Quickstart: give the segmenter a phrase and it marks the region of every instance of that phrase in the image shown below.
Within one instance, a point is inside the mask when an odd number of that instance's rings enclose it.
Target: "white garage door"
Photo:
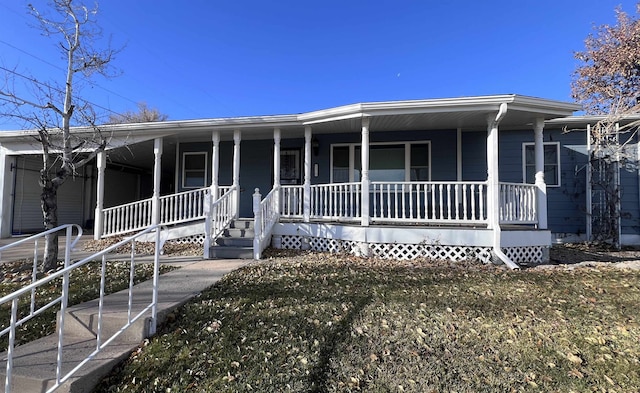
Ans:
[[[16,166],[15,193],[13,212],[13,234],[38,232],[43,230],[43,219],[40,204],[41,191],[38,182],[42,158],[34,156],[23,156],[17,158]],[[84,215],[84,172],[82,168],[78,177],[68,179],[58,190],[58,221],[60,225],[70,223],[84,225]]]

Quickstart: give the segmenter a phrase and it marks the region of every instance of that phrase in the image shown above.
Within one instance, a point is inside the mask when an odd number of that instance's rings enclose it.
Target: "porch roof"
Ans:
[[[362,118],[370,117],[370,132],[446,129],[483,130],[487,128],[487,116],[494,116],[502,103],[508,104],[508,111],[501,123],[501,128],[512,129],[530,128],[536,119],[566,118],[582,108],[577,104],[513,94],[503,95],[360,103],[297,114],[219,118],[124,124],[102,125],[100,129],[111,136],[114,148],[160,137],[171,137],[183,141],[208,139],[211,130],[220,130],[222,140],[232,139],[233,129],[242,129],[242,140],[272,138],[274,128],[281,128],[282,138],[302,136],[305,126],[311,126],[315,134],[331,133],[360,132]],[[0,145],[14,152],[34,151],[35,130],[0,132]],[[74,134],[93,133],[91,129],[78,127],[73,129]]]

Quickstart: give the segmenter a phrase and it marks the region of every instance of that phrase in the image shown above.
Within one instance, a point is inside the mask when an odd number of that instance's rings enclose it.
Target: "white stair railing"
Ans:
[[[210,258],[210,247],[214,244],[216,240],[230,224],[236,215],[235,208],[235,204],[236,196],[238,191],[235,186],[226,187],[224,192],[217,200],[210,202],[211,198],[206,197],[205,210],[205,231],[204,252],[205,258]]]
[[[117,243],[101,251],[72,264],[70,262],[71,250],[79,238],[82,232],[78,226],[68,224],[30,237],[0,248],[0,252],[25,242],[34,241],[56,231],[66,230],[66,242],[64,268],[50,275],[35,281],[19,290],[0,298],[0,307],[11,307],[11,316],[9,326],[0,332],[0,336],[9,333],[9,341],[6,358],[5,392],[10,393],[12,388],[13,361],[16,333],[17,328],[46,310],[57,305],[60,307],[57,328],[58,341],[57,346],[56,372],[54,384],[47,392],[53,392],[76,373],[81,367],[94,358],[136,321],[142,318],[150,311],[151,317],[148,334],[152,335],[156,332],[158,292],[159,260],[161,246],[160,225],[152,226],[141,232]],[[69,276],[72,271],[96,259],[101,259],[101,272],[100,291],[97,322],[96,349],[89,354],[69,371],[63,375],[62,369],[64,361],[64,328],[69,296]],[[106,255],[127,244],[131,244],[130,267],[130,275],[128,298],[127,321],[113,334],[109,337],[103,337],[102,333],[103,321],[103,307],[105,294],[106,272]],[[143,309],[135,314],[132,312],[135,259],[135,243],[137,238],[155,230],[155,241],[153,287],[150,302],[142,304]],[[23,316],[18,317],[19,298],[29,295],[33,298],[33,294],[38,288],[46,285],[50,286],[52,281],[62,278],[61,295],[44,305],[38,306],[32,300],[30,312]],[[76,238],[72,243],[72,229],[77,227],[78,231]]]
[[[273,227],[280,217],[280,209],[281,187],[279,186],[272,189],[262,201],[261,196],[257,187],[253,196],[254,224],[254,238],[253,247],[254,259],[260,259],[262,252],[270,243],[272,231]]]

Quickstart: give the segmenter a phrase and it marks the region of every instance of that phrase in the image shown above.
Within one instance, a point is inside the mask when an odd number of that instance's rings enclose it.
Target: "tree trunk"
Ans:
[[[49,179],[48,173],[43,170],[41,173],[41,184],[42,188],[41,201],[41,206],[43,214],[45,230],[53,229],[58,226],[57,203],[57,185]],[[58,252],[58,232],[46,235],[46,243],[44,255],[40,271],[45,272],[57,268]]]

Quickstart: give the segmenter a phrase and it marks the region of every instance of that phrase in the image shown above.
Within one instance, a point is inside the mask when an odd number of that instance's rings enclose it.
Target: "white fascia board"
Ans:
[[[355,104],[351,105],[337,107],[316,111],[304,113],[297,116],[298,121],[299,121],[306,125],[345,119],[356,118],[362,116],[362,104]]]
[[[439,113],[473,111],[497,111],[501,103],[511,97],[507,96],[499,99],[492,97],[489,99],[470,98],[450,99],[439,99],[364,103],[338,107],[325,110],[311,112],[299,115],[298,118],[304,125],[308,125],[362,117],[388,115],[401,115],[423,113]]]
[[[280,127],[301,125],[296,115],[277,115],[275,116],[261,116],[226,118],[205,119],[140,123],[116,124],[109,124],[97,126],[100,131],[106,135],[111,135],[134,134],[151,138],[173,135],[177,132],[204,130],[209,131],[215,129],[237,129],[255,127]],[[0,132],[0,141],[20,137],[33,137],[38,135],[37,131],[33,130],[25,131],[8,131]],[[86,127],[75,127],[70,130],[74,135],[92,134],[95,132],[94,128]]]
[[[577,125],[586,127],[587,124],[594,124],[606,120],[609,116],[601,115],[581,115],[579,116],[570,116],[559,118],[554,119],[546,121],[545,124],[550,125],[560,126],[565,125],[577,126]],[[615,120],[622,123],[629,123],[633,122],[640,121],[640,115],[634,114],[632,115],[622,116],[618,119]]]
[[[532,97],[515,95],[509,109],[514,109],[528,111],[539,111],[551,114],[555,114],[561,116],[569,116],[573,113],[582,109],[581,105],[574,103]]]
[[[190,129],[226,129],[243,128],[267,126],[275,127],[279,127],[295,125],[299,125],[299,123],[297,115],[271,115],[269,116],[235,117],[225,118],[206,119],[182,121],[164,122],[164,129],[173,129],[177,130]]]
[[[567,116],[580,109],[580,105],[564,102],[517,95],[494,95],[490,96],[464,97],[439,99],[413,100],[361,103],[301,114],[298,118],[305,124],[310,124],[370,116],[411,114],[422,113],[443,113],[477,111],[485,111],[489,112],[498,111],[501,104],[505,103],[509,105],[509,109],[530,112],[538,112],[546,116]]]
[[[510,104],[510,109],[541,113],[550,116],[567,116],[580,109],[580,105],[564,102],[510,94],[508,95],[497,95],[436,99],[393,101],[362,103],[342,106],[295,115],[278,115],[220,118],[140,123],[102,125],[97,127],[102,131],[113,135],[133,133],[153,137],[159,137],[186,131],[201,131],[275,127],[301,126],[368,116],[413,114],[418,113],[438,113],[476,111],[497,111],[502,103]],[[0,141],[13,137],[28,135],[35,136],[38,132],[33,131],[10,131],[0,132]],[[95,129],[86,127],[72,128],[75,134],[93,133]]]
[[[302,125],[310,125],[329,122],[337,121],[346,120],[365,117],[366,115],[359,111],[354,113],[330,117],[323,117],[323,118],[306,121],[302,121]]]

